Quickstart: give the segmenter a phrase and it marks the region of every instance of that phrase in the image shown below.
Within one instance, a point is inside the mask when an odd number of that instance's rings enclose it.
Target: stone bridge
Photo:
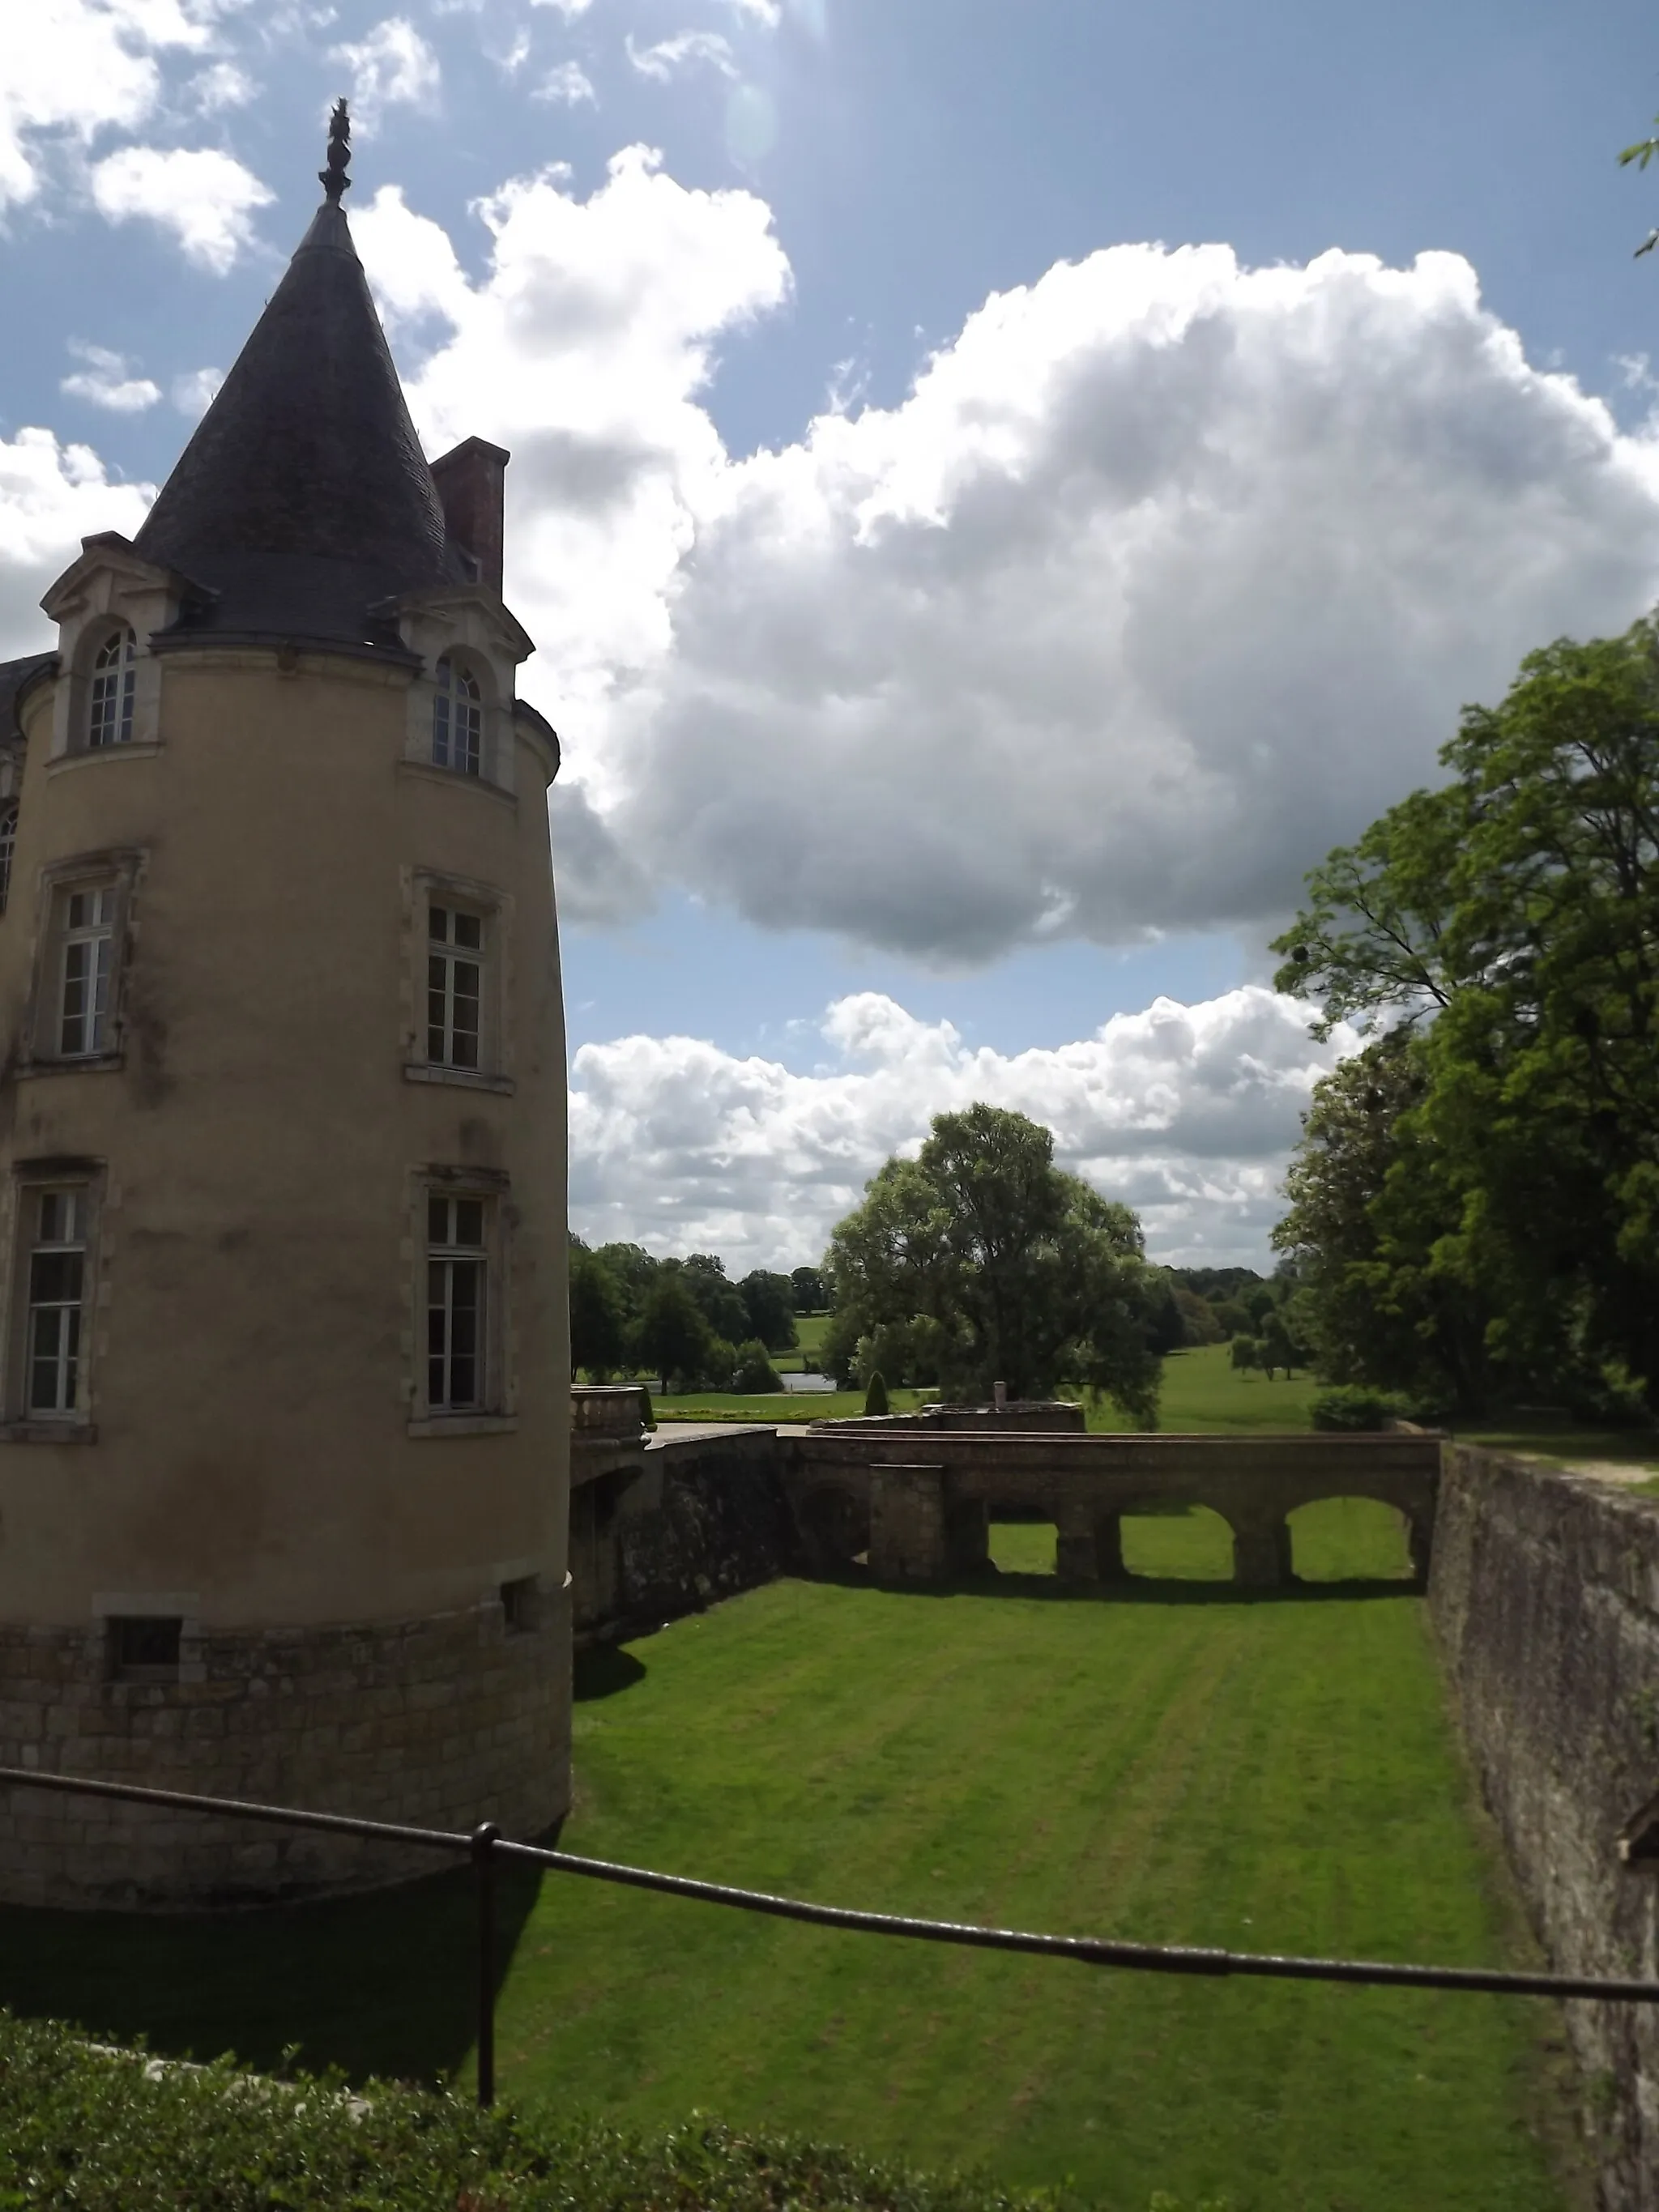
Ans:
[[[1231,1527],[1237,1584],[1269,1589],[1291,1578],[1290,1511],[1334,1497],[1365,1497],[1400,1510],[1417,1580],[1427,1579],[1443,1443],[1438,1434],[1099,1435],[984,1425],[970,1429],[901,1419],[822,1424],[779,1441],[782,1485],[812,1564],[825,1569],[864,1556],[879,1582],[935,1583],[971,1573],[988,1561],[989,1522],[1000,1517],[1050,1521],[1057,1529],[1056,1575],[1073,1583],[1106,1583],[1124,1577],[1121,1524],[1124,1516],[1179,1506],[1208,1507]]]

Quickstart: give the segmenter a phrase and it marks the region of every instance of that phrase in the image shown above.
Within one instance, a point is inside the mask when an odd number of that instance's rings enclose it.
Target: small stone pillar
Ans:
[[[1075,1583],[1093,1583],[1121,1577],[1123,1571],[1120,1518],[1116,1514],[1100,1516],[1087,1506],[1064,1513],[1056,1522],[1056,1579]]]
[[[1241,1588],[1265,1589],[1278,1589],[1291,1579],[1291,1534],[1283,1518],[1273,1522],[1248,1523],[1233,1528],[1234,1583]]]
[[[873,1578],[883,1583],[938,1583],[948,1579],[951,1565],[944,1468],[939,1465],[872,1465],[869,1470],[871,1517],[869,1564]]]
[[[988,1506],[982,1498],[952,1497],[947,1484],[944,1502],[948,1575],[953,1579],[981,1572],[988,1566],[990,1558]]]

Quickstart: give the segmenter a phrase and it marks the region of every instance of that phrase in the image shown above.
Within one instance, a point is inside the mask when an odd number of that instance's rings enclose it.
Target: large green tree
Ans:
[[[1312,874],[1309,907],[1274,948],[1286,956],[1278,983],[1319,1003],[1318,1029],[1352,1018],[1392,1054],[1356,1077],[1323,1085],[1292,1182],[1292,1225],[1283,1237],[1316,1282],[1333,1280],[1314,1185],[1376,1181],[1363,1210],[1380,1260],[1419,1278],[1397,1311],[1455,1375],[1455,1334],[1478,1322],[1480,1346],[1463,1354],[1460,1395],[1555,1383],[1583,1399],[1631,1376],[1659,1410],[1659,638],[1646,620],[1618,639],[1556,644],[1529,657],[1501,706],[1468,708],[1443,757],[1455,780],[1439,792],[1415,793]],[[1385,1128],[1353,1112],[1374,1089],[1389,1094]]]
[[[839,1338],[902,1330],[927,1345],[946,1395],[988,1398],[998,1379],[1015,1395],[1042,1395],[1068,1380],[1107,1392],[1135,1419],[1155,1425],[1160,1363],[1146,1344],[1152,1295],[1164,1286],[1149,1278],[1136,1216],[1054,1165],[1051,1132],[1019,1114],[978,1103],[962,1112],[937,1115],[916,1159],[890,1158],[867,1187],[865,1201],[835,1230],[825,1265]]]
[[[754,1270],[742,1279],[737,1286],[745,1309],[749,1335],[759,1340],[769,1352],[789,1350],[798,1342],[791,1277],[763,1270]]]
[[[649,1370],[659,1374],[668,1389],[696,1387],[708,1380],[711,1368],[720,1364],[714,1356],[717,1339],[681,1269],[661,1267],[647,1293],[634,1332],[635,1352]],[[732,1359],[725,1357],[726,1376],[716,1378],[723,1388],[729,1379]]]
[[[592,1379],[602,1382],[624,1364],[629,1352],[629,1317],[625,1296],[613,1273],[597,1255],[574,1236],[570,1240],[569,1301],[572,1368],[586,1371]]]

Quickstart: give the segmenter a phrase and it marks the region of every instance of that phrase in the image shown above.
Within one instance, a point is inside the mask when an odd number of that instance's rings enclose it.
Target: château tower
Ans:
[[[0,671],[0,1762],[459,1828],[487,1818],[524,1837],[566,1809],[569,1715],[564,1045],[545,795],[559,762],[555,732],[514,690],[531,641],[501,600],[503,451],[474,438],[429,466],[415,434],[341,205],[348,156],[343,106],[335,115],[324,203],[227,380],[134,539],[95,536],[44,599],[58,649]],[[0,1793],[0,1896],[31,1901],[158,1904],[248,1900],[390,1878],[430,1865],[353,1842],[19,1790]]]

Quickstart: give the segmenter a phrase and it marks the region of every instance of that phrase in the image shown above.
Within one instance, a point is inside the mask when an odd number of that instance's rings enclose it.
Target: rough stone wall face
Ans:
[[[461,1831],[487,1818],[522,1840],[544,1832],[568,1808],[568,1593],[541,1593],[530,1624],[509,1628],[498,1601],[410,1622],[244,1632],[208,1631],[183,1643],[179,1682],[112,1680],[101,1632],[0,1626],[0,1764]],[[0,1790],[0,1898],[28,1905],[155,1907],[263,1903],[391,1881],[436,1870],[448,1862],[437,1851],[15,1787]]]
[[[1469,1447],[1446,1447],[1430,1584],[1431,1604],[1474,1764],[1536,1929],[1554,1967],[1565,1972],[1659,1978],[1659,1874],[1653,1863],[1624,1866],[1615,1849],[1620,1830],[1659,1784],[1659,1507],[1583,1478],[1553,1474]],[[1570,2033],[1589,2086],[1602,2201],[1609,2212],[1659,2212],[1659,2015],[1653,2008],[1575,2003],[1566,2008]]]
[[[641,1623],[672,1618],[795,1571],[802,1565],[800,1540],[778,1478],[776,1440],[769,1431],[752,1437],[692,1438],[661,1444],[647,1455],[641,1477],[622,1494],[615,1510],[613,1605],[617,1623]],[[599,1618],[580,1603],[579,1618]]]

